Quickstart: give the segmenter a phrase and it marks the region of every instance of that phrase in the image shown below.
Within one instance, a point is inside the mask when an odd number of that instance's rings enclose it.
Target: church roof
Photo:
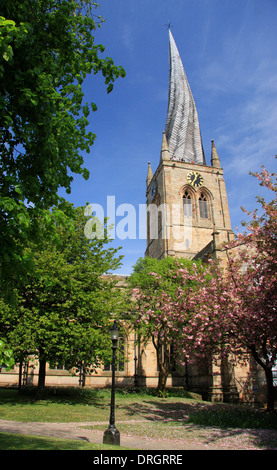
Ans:
[[[169,51],[170,65],[169,88],[168,109],[165,130],[166,137],[168,144],[171,159],[180,161],[191,162],[198,164],[206,165],[205,157],[203,149],[200,129],[198,115],[193,97],[183,66],[175,41],[169,29]]]

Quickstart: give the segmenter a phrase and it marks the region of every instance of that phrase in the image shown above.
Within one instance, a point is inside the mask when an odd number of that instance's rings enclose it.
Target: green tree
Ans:
[[[89,0],[1,0],[0,9],[0,166],[0,220],[1,242],[0,254],[1,264],[0,279],[6,287],[9,280],[30,268],[29,257],[23,254],[26,241],[38,237],[37,217],[42,215],[44,210],[59,203],[58,190],[64,187],[69,194],[74,174],[81,174],[86,180],[90,174],[83,166],[83,152],[89,152],[96,135],[87,130],[89,113],[97,109],[96,103],[84,103],[82,85],[87,74],[101,72],[109,93],[112,89],[115,79],[126,74],[123,68],[115,66],[111,58],[100,58],[104,50],[103,45],[94,43],[93,31],[101,25],[102,19],[93,14],[98,4]]]
[[[69,369],[84,367],[89,372],[110,358],[109,329],[117,293],[113,291],[113,277],[105,274],[119,267],[122,256],[116,256],[118,249],[105,246],[110,242],[107,238],[88,240],[84,235],[84,227],[87,220],[82,207],[76,209],[70,208],[74,214],[73,225],[68,225],[57,216],[58,209],[48,215],[55,220],[56,237],[44,240],[44,248],[33,254],[35,269],[33,273],[17,292],[18,303],[15,307],[10,306],[2,310],[0,328],[8,343],[12,347],[16,361],[21,362],[31,354],[39,359],[39,391],[43,391],[45,383],[45,363],[62,363]]]

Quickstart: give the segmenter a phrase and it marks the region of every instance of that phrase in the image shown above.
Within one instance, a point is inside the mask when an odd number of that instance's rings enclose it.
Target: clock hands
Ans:
[[[194,182],[195,185],[199,186],[201,183],[201,176],[198,174]]]
[[[203,183],[203,178],[199,173],[192,171],[188,173],[187,178],[188,181],[192,186],[197,187],[201,186]]]

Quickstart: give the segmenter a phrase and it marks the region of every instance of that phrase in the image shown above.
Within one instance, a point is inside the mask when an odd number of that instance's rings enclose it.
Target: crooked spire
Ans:
[[[180,161],[191,162],[202,165],[206,165],[205,155],[204,154],[198,116],[194,100],[183,66],[178,50],[170,29],[169,30],[169,46],[170,66],[169,89],[169,93],[167,117],[165,129],[165,132],[171,159]]]

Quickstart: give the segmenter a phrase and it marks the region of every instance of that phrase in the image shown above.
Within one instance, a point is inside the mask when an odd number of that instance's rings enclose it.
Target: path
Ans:
[[[247,438],[253,434],[253,430],[244,430],[245,441],[240,433],[239,440],[235,435],[226,440],[220,438],[218,434],[219,430],[217,428],[213,443],[207,441],[206,443],[196,439],[194,441],[182,439],[161,439],[143,438],[121,434],[120,439],[120,443],[122,447],[128,447],[132,449],[147,450],[169,450],[173,451],[178,450],[257,450],[261,448],[254,444]],[[18,422],[6,420],[0,420],[0,432],[4,432],[28,435],[33,435],[54,437],[66,439],[73,439],[82,440],[95,443],[103,443],[103,431],[87,429],[88,426],[92,426],[96,424],[105,424],[107,423],[95,423],[90,422],[76,423],[49,423],[27,422]],[[277,438],[277,432],[272,431],[272,436]],[[117,426],[120,431],[120,422],[118,422]],[[277,451],[277,440],[274,447]],[[268,435],[271,431],[263,431]],[[133,423],[135,427],[135,421],[128,421]],[[262,431],[257,431],[258,434]]]
[[[17,422],[6,420],[0,420],[0,431],[5,432],[30,435],[46,436],[67,439],[73,439],[82,440],[95,443],[103,444],[103,431],[88,429],[85,426],[91,426],[94,424],[107,424],[105,423],[94,423],[90,422],[82,423],[45,423],[31,422],[27,423],[23,422]],[[132,437],[120,434],[120,443],[122,447],[130,447],[131,449],[152,450],[194,450],[197,448],[193,445],[189,445],[182,442],[177,442],[172,440],[168,441],[157,439]],[[203,450],[209,448],[206,446],[202,446]],[[119,426],[120,422],[117,423]]]

